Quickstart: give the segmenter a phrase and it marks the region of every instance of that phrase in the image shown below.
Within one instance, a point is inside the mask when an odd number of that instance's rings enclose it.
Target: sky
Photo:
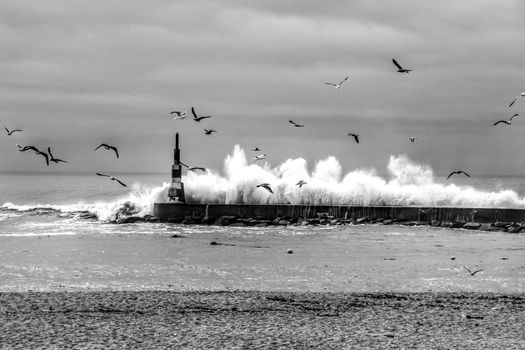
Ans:
[[[336,156],[345,172],[360,168],[385,173],[390,156],[404,154],[416,162],[427,164],[439,175],[461,168],[476,176],[524,174],[523,150],[525,146],[525,96],[508,109],[508,103],[525,89],[525,1],[449,0],[435,2],[415,0],[383,1],[279,1],[49,0],[43,1],[3,0],[0,6],[0,121],[10,129],[21,128],[24,132],[0,136],[0,171],[133,172],[165,172],[169,180],[175,132],[181,133],[182,159],[187,164],[221,170],[226,156],[237,143],[253,158],[252,147],[261,146],[270,166],[277,166],[289,158],[305,158],[311,168],[329,156]],[[47,167],[37,155],[18,152],[15,143],[52,149],[54,155],[70,162]],[[188,119],[174,121],[169,115],[172,110],[190,110],[193,105],[198,114],[214,116],[199,123]],[[103,142],[117,146],[121,157],[117,160],[111,152],[93,149]],[[510,126],[491,124],[516,113],[521,113]],[[397,74],[392,57],[414,72]],[[340,81],[350,76],[339,90],[323,83]],[[360,134],[359,145],[347,136],[349,132]],[[287,122],[291,119],[306,126],[297,129]],[[214,135],[204,135],[204,127],[218,130]],[[412,144],[409,137],[419,138]]]

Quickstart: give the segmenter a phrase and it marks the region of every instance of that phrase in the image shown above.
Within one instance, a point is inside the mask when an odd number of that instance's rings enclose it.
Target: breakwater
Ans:
[[[153,215],[162,221],[167,222],[190,224],[209,224],[242,226],[283,225],[296,224],[301,225],[314,224],[363,224],[367,223],[388,224],[396,223],[410,225],[428,225],[457,228],[478,229],[492,231],[520,232],[525,226],[525,209],[489,208],[426,207],[400,206],[369,206],[291,205],[257,205],[235,204],[196,204],[174,203],[155,203]]]

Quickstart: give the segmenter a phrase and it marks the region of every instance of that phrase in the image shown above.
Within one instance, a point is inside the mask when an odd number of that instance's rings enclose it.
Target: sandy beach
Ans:
[[[1,349],[96,348],[212,348],[223,349],[326,348],[405,348],[518,349],[525,344],[523,327],[525,323],[524,266],[525,235],[422,227],[386,226],[360,226],[313,228],[269,228],[264,231],[236,228],[139,225],[107,225],[111,232],[92,234],[0,237],[0,284]],[[463,266],[484,270],[472,277]]]
[[[0,334],[0,344],[2,349],[62,349],[69,348],[110,349],[174,349],[350,349],[522,349],[525,345],[523,326],[525,322],[525,296],[513,295],[438,293],[315,293],[226,292],[66,292],[44,293],[0,293],[0,318],[3,325]]]

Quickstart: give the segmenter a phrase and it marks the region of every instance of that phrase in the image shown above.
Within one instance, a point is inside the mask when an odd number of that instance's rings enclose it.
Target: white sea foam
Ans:
[[[357,169],[344,174],[341,165],[335,157],[330,157],[317,163],[312,172],[308,171],[307,162],[302,158],[290,159],[273,168],[267,162],[263,164],[249,162],[244,151],[236,144],[231,155],[226,156],[223,175],[213,170],[206,173],[189,173],[184,179],[187,202],[236,203],[249,203],[258,204],[273,203],[343,205],[347,204],[360,205],[403,205],[426,206],[489,207],[525,207],[525,200],[512,190],[500,190],[496,192],[481,191],[469,186],[438,183],[432,169],[427,165],[414,163],[405,155],[391,156],[387,168],[389,174],[388,178],[379,177],[374,169]],[[262,182],[269,183],[274,193],[255,187]],[[308,183],[300,188],[295,184],[301,179]]]
[[[468,186],[440,183],[428,165],[414,163],[405,155],[391,156],[387,168],[389,174],[387,178],[379,177],[375,169],[356,169],[344,174],[339,162],[334,156],[319,161],[310,173],[304,158],[289,159],[273,168],[269,163],[255,163],[248,159],[243,149],[236,145],[231,155],[226,156],[223,173],[212,170],[202,173],[189,172],[184,177],[186,200],[191,203],[256,204],[305,204],[328,205],[390,205],[525,208],[525,200],[514,191],[500,189],[496,192],[484,191]],[[6,202],[1,208],[10,210],[34,212],[38,214],[45,214],[58,211],[66,213],[92,213],[101,221],[113,220],[119,215],[141,215],[152,214],[154,202],[166,202],[169,182],[156,187],[133,184],[129,193],[119,199],[86,203],[82,202],[64,205],[16,205]],[[255,186],[264,182],[269,183],[274,193]],[[296,183],[302,179],[308,183],[300,188]]]
[[[169,183],[163,183],[163,185],[154,187],[135,184],[131,185],[131,192],[119,199],[111,201],[99,201],[92,203],[87,203],[81,202],[73,204],[59,205],[42,204],[30,205],[17,205],[10,203],[6,203],[2,205],[3,209],[27,212],[34,212],[38,214],[44,214],[52,212],[75,213],[91,213],[97,216],[98,220],[106,221],[113,220],[119,212],[125,215],[143,215],[152,214],[153,210],[153,206],[155,202],[162,202],[166,200]]]

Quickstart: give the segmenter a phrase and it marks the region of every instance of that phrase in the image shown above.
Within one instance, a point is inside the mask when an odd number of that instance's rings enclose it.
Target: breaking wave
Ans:
[[[212,170],[202,173],[189,172],[183,178],[187,203],[260,204],[354,205],[433,206],[518,208],[525,208],[525,198],[521,198],[515,191],[501,189],[495,192],[478,190],[471,186],[460,186],[452,183],[446,184],[437,182],[432,169],[427,165],[413,163],[406,155],[391,156],[387,166],[388,179],[379,176],[374,169],[357,169],[344,174],[338,160],[332,156],[318,162],[312,172],[308,171],[307,162],[304,158],[289,159],[276,167],[271,167],[269,163],[254,163],[252,159],[248,159],[243,149],[236,145],[232,153],[225,158],[223,174]],[[143,216],[153,214],[153,203],[167,201],[167,192],[170,184],[166,182],[156,187],[134,184],[128,194],[119,199],[86,203],[82,202],[64,205],[18,205],[6,203],[0,207],[1,210],[9,210],[39,215],[54,214],[74,215],[86,218],[95,217],[102,221],[111,221],[121,217],[133,215]],[[268,183],[274,193],[255,187],[261,183]],[[300,179],[307,183],[301,187],[295,185]]]
[[[137,184],[132,185],[131,192],[119,199],[111,201],[99,201],[92,203],[85,203],[81,202],[73,204],[57,205],[17,205],[10,203],[3,204],[1,208],[5,210],[10,210],[38,215],[55,214],[60,214],[60,213],[88,218],[93,216],[102,221],[109,221],[114,220],[120,216],[139,215],[137,216],[151,215],[153,211],[153,206],[155,202],[162,202],[166,200],[169,183],[164,183],[163,185],[154,187]]]
[[[224,168],[224,175],[211,171],[202,174],[190,173],[184,179],[187,201],[199,203],[252,204],[278,204],[354,205],[456,206],[461,207],[525,207],[525,198],[520,198],[518,194],[511,190],[500,190],[496,192],[481,191],[472,187],[438,183],[430,166],[414,163],[405,155],[391,156],[387,168],[389,175],[388,180],[377,175],[375,170],[356,170],[343,174],[342,167],[336,158],[332,156],[318,162],[312,172],[308,171],[307,162],[304,158],[289,159],[273,169],[268,163],[257,164],[247,158],[240,146],[236,145],[231,155],[226,156]],[[270,184],[273,194],[262,188],[255,187],[262,182]],[[300,187],[295,184],[300,180],[307,181],[306,185]]]

